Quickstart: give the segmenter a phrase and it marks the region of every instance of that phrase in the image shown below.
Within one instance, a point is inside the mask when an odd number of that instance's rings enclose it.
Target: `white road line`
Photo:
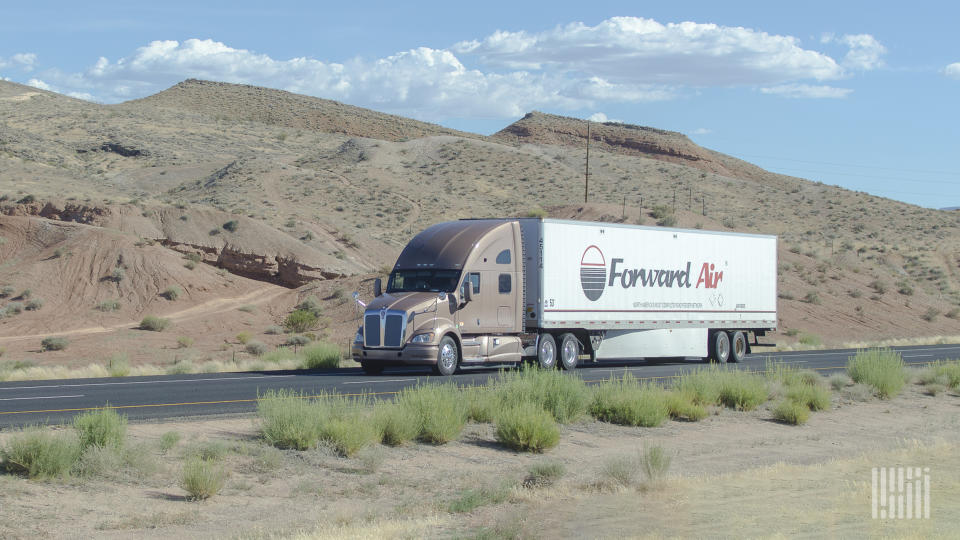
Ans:
[[[935,356],[931,354],[927,354],[925,355],[902,355],[902,358],[915,358],[926,357],[930,357]]]
[[[76,398],[85,397],[82,395],[65,395],[61,396],[37,396],[29,397],[7,398],[0,398],[0,401],[25,400],[48,399],[57,399]]]
[[[357,381],[345,382],[341,383],[342,385],[357,384],[372,384],[377,383],[400,382],[405,382],[416,381],[416,378],[408,378],[404,379],[400,379],[380,380],[382,379],[374,380]]]
[[[855,351],[851,350],[846,352],[800,353],[796,353],[789,351],[775,352],[767,354],[759,353],[753,353],[749,356],[780,356],[785,358],[790,357],[815,356],[825,356],[838,355],[836,356],[849,355],[852,351],[855,355]],[[944,351],[956,349],[960,349],[960,346],[953,346],[949,347],[927,348],[920,348],[898,351],[902,353],[907,353],[919,351]]]
[[[143,381],[109,382],[99,383],[68,384],[54,385],[25,386],[0,388],[0,390],[19,390],[26,389],[57,388],[95,386],[139,385],[152,384],[177,383],[189,382],[212,381],[221,381],[244,380],[268,378],[283,378],[294,377],[298,375],[263,375],[259,376],[233,377],[186,379]]]

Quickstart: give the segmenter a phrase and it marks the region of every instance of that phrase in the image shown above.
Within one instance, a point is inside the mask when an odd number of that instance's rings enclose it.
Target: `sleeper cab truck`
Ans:
[[[438,375],[451,375],[462,365],[515,363],[530,359],[544,368],[574,369],[581,360],[695,357],[720,362],[739,362],[768,330],[775,330],[777,319],[777,238],[773,236],[533,218],[463,220],[436,224],[416,235],[402,251],[383,289],[379,277],[374,283],[374,299],[366,305],[352,347],[352,357],[372,376],[393,365],[430,365]]]

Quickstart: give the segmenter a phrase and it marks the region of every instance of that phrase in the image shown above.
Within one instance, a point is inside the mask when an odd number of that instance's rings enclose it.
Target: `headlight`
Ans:
[[[410,342],[413,343],[429,343],[433,341],[434,333],[430,332],[428,333],[424,333],[418,334],[413,337]]]
[[[363,341],[363,329],[364,328],[360,327],[357,332],[354,341],[354,343],[362,343]]]

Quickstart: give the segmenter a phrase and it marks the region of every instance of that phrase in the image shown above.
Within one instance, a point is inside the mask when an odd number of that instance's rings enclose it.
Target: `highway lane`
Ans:
[[[403,388],[422,382],[454,382],[462,385],[479,384],[498,374],[498,368],[484,367],[467,369],[449,378],[433,376],[424,368],[397,368],[376,377],[367,376],[357,368],[332,371],[229,373],[116,378],[10,382],[0,383],[0,428],[42,423],[59,424],[68,422],[79,412],[108,405],[117,409],[132,421],[145,421],[165,418],[251,412],[255,410],[257,396],[269,390],[289,389],[311,395],[333,392],[350,395],[368,394],[387,399]],[[695,359],[675,360],[588,363],[575,373],[589,383],[605,380],[614,374],[630,372],[639,379],[668,382],[680,374],[704,364]],[[774,353],[765,353],[758,349],[741,363],[729,365],[741,369],[762,370],[769,359],[825,373],[844,371],[849,356],[857,352],[852,349]],[[920,365],[935,361],[960,358],[960,345],[897,347],[907,365]]]

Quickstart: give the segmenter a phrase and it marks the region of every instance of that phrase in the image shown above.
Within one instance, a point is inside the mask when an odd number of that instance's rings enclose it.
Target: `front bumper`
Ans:
[[[434,344],[408,344],[399,349],[373,348],[366,348],[360,344],[354,343],[351,349],[353,359],[357,362],[375,362],[380,364],[433,365],[437,364],[439,346]]]

